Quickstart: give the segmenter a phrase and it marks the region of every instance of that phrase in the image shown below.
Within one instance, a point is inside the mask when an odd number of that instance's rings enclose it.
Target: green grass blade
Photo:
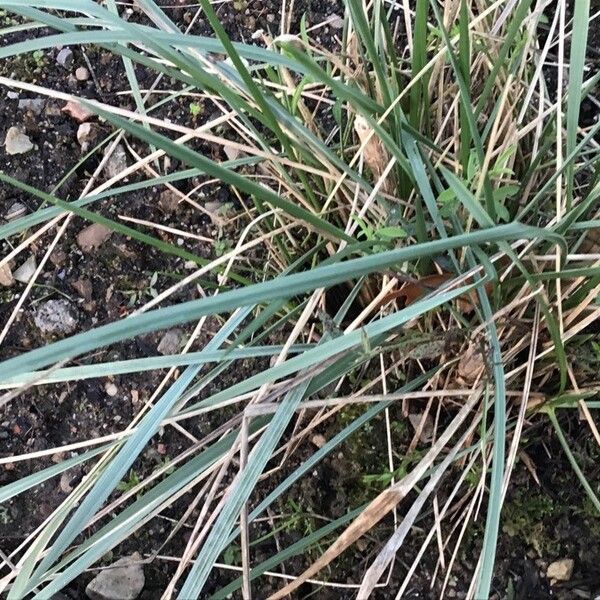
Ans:
[[[503,240],[546,238],[561,243],[562,238],[550,232],[516,223],[511,223],[446,239],[415,245],[316,268],[306,273],[298,273],[198,300],[147,312],[73,336],[0,363],[0,380],[25,372],[38,370],[62,360],[69,359],[89,351],[124,339],[191,321],[205,315],[225,312],[243,306],[256,305],[268,300],[287,299],[304,292],[322,287],[328,287],[376,271],[392,267],[405,261],[443,253],[448,250],[470,245],[493,243]]]
[[[566,141],[566,151],[567,155],[572,153],[576,146],[581,102],[582,101],[583,83],[589,24],[590,0],[575,0],[569,63],[569,76],[567,98]],[[567,210],[571,207],[573,200],[574,168],[573,163],[569,163],[566,173],[567,183]]]
[[[15,587],[29,591],[35,587],[42,581],[45,571],[58,559],[61,554],[80,532],[93,515],[100,507],[129,469],[131,465],[158,429],[162,421],[176,403],[197,374],[202,366],[190,366],[180,376],[154,405],[140,422],[136,430],[127,440],[114,458],[100,476],[87,496],[81,503],[73,516],[62,530],[50,549],[32,576],[26,587],[18,575]],[[206,351],[211,351],[219,347],[239,324],[249,313],[251,309],[245,309],[235,313],[206,346]]]
[[[22,493],[75,466],[82,464],[92,458],[114,446],[114,444],[106,444],[77,456],[72,457],[52,466],[17,480],[0,488],[0,503],[5,502],[11,498]]]

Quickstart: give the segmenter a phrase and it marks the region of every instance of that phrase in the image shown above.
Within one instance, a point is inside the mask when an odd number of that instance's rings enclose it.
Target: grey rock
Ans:
[[[64,48],[57,54],[56,60],[58,64],[65,68],[69,68],[72,62],[73,58],[73,52],[68,48]]]
[[[56,300],[50,300],[45,302],[39,306],[34,315],[34,320],[35,324],[40,331],[45,334],[67,334],[71,333],[76,329],[78,321],[77,314],[71,304],[66,299],[60,299]]]
[[[46,101],[44,98],[34,98],[30,99],[22,99],[18,101],[18,108],[22,110],[26,110],[38,115],[43,111]]]
[[[135,600],[140,594],[143,589],[145,582],[145,578],[142,565],[136,564],[141,560],[141,556],[136,552],[130,556],[122,558],[112,564],[110,568],[100,571],[96,577],[90,582],[86,588],[86,595],[92,600]]]
[[[26,153],[31,150],[34,146],[29,137],[25,134],[17,127],[13,126],[8,129],[5,140],[5,148],[7,153],[11,155]]]
[[[7,97],[10,99],[18,99],[19,97],[19,93],[14,91],[8,91],[7,93]]]
[[[118,144],[110,156],[104,168],[105,173],[109,179],[115,177],[127,168],[127,155],[122,145]]]
[[[168,355],[175,354],[179,351],[182,337],[181,331],[177,329],[172,329],[174,330],[167,331],[162,338],[157,348],[158,352],[164,355]]]

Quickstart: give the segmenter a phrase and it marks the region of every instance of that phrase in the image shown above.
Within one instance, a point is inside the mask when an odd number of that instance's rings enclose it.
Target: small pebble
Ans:
[[[177,209],[179,205],[179,197],[173,191],[169,189],[165,189],[160,195],[158,203],[161,210],[166,214],[170,214],[174,213]]]
[[[179,351],[181,343],[182,337],[182,332],[177,329],[172,329],[174,330],[167,331],[162,338],[157,348],[158,352],[164,355],[170,355],[175,354]]]
[[[329,24],[333,29],[342,29],[344,24],[344,19],[338,15],[332,15]]]
[[[117,387],[113,382],[108,382],[105,386],[105,390],[108,396],[112,397],[116,396],[118,392],[118,388]]]
[[[123,557],[112,564],[111,568],[101,570],[96,576],[87,586],[85,592],[87,597],[91,600],[135,600],[140,594],[144,588],[145,582],[143,567],[140,563],[141,559],[141,555],[136,552],[131,555]]]
[[[77,139],[81,147],[83,152],[87,151],[89,147],[91,142],[96,138],[96,129],[93,123],[86,122],[79,125],[77,132]]]
[[[14,91],[8,91],[7,93],[7,97],[10,99],[18,99],[19,97],[19,93]]]
[[[311,441],[317,448],[321,448],[327,443],[326,437],[320,434],[314,434],[316,435],[312,436]]]
[[[3,264],[5,265],[0,266],[0,286],[9,287],[14,284],[14,279],[10,268],[8,264]]]
[[[32,278],[37,266],[35,256],[31,255],[13,274],[14,279],[22,283],[28,284]]]
[[[78,67],[75,72],[75,76],[78,81],[87,81],[89,78],[89,72],[87,68],[83,67]]]
[[[25,134],[17,127],[13,126],[8,129],[5,140],[5,148],[7,153],[11,155],[22,154],[30,151],[34,146],[29,137]]]
[[[64,48],[57,54],[56,60],[58,64],[65,68],[69,68],[72,62],[73,58],[73,52],[68,48]]]
[[[43,111],[46,101],[44,98],[35,98],[33,99],[23,99],[19,100],[18,104],[18,108],[21,110],[30,111],[38,116]]]
[[[551,580],[558,581],[569,581],[572,577],[574,566],[574,559],[565,558],[551,563],[548,567],[546,574],[546,577]]]

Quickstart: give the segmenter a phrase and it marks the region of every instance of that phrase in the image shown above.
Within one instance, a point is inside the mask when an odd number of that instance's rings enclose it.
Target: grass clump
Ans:
[[[344,551],[372,532],[377,535],[375,556],[350,586],[365,599],[378,588],[422,514],[431,527],[421,539],[424,553],[434,538],[459,548],[464,530],[473,525],[484,530],[468,596],[490,597],[502,506],[527,418],[538,411],[547,414],[591,503],[599,505],[561,430],[555,411],[579,408],[596,434],[589,400],[598,383],[576,373],[568,360],[569,344],[588,332],[600,313],[596,300],[600,276],[596,247],[599,203],[597,125],[581,121],[580,104],[594,92],[598,77],[585,70],[589,4],[578,0],[569,26],[562,3],[549,31],[542,11],[527,0],[515,4],[417,2],[415,12],[403,12],[403,28],[388,3],[345,1],[336,48],[320,46],[304,23],[275,37],[262,32],[252,44],[231,40],[209,0],[201,0],[199,11],[212,36],[185,34],[153,0],[138,0],[136,19],[125,19],[114,1],[0,2],[20,23],[3,29],[2,59],[59,45],[94,45],[119,57],[128,85],[129,109],[2,77],[4,85],[83,105],[105,123],[107,156],[122,142],[128,144],[136,164],[99,185],[94,177],[77,199],[38,189],[3,173],[0,180],[37,203],[37,211],[1,226],[0,236],[13,243],[6,264],[44,228],[53,248],[75,217],[101,224],[174,262],[183,277],[158,291],[156,278],[131,301],[132,314],[0,362],[6,409],[29,386],[164,370],[159,386],[125,429],[78,455],[13,482],[0,492],[3,502],[74,466],[85,465],[86,475],[38,529],[9,554],[3,585],[9,599],[52,596],[149,522],[168,513],[172,528],[160,544],[172,541],[184,526],[191,531],[163,592],[165,598],[224,597],[240,589],[244,599],[252,596],[252,583],[297,556],[310,557],[293,581],[275,581],[270,599],[282,598],[325,572]],[[315,528],[312,515],[299,540],[257,561],[254,542],[264,518],[294,487],[355,434],[366,439],[371,420],[383,416],[386,452],[378,473],[362,472],[367,499]],[[209,216],[218,231],[235,219],[236,238],[214,236],[209,258],[138,222],[105,217],[102,208],[136,191],[160,187]],[[180,354],[92,361],[95,352],[160,330],[188,324],[192,329]],[[132,465],[164,427],[184,434],[187,446],[149,477],[132,478]],[[409,584],[423,553],[417,550],[390,581],[399,596]],[[204,189],[225,189],[236,217],[209,208]],[[415,434],[400,450],[392,445],[392,423],[409,418]],[[245,377],[226,378],[244,360],[269,358],[269,366]],[[221,582],[222,557],[242,571],[238,580]],[[182,100],[186,119],[177,123],[160,115]],[[542,65],[557,43],[557,84]],[[176,302],[178,292],[201,282],[201,298]],[[330,436],[314,444],[314,433],[321,423],[335,424]],[[445,587],[455,565],[442,559],[440,586]],[[199,438],[188,431],[199,422],[215,424]],[[156,84],[147,91],[138,83],[142,73]],[[34,278],[17,302],[17,312],[31,292]],[[190,184],[189,194],[173,184]]]

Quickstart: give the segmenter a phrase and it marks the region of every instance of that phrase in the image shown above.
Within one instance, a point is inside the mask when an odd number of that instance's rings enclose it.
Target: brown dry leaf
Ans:
[[[72,101],[68,101],[61,111],[66,113],[72,118],[80,123],[82,123],[88,120],[94,116],[94,113],[89,110],[84,106],[80,103]]]
[[[415,430],[415,432],[420,431],[419,438],[421,442],[427,443],[433,438],[434,426],[433,419],[429,413],[426,415],[424,424],[421,427],[421,423],[423,419],[423,414],[411,413],[408,416],[409,421]]]
[[[77,242],[80,248],[85,252],[89,252],[98,248],[111,236],[112,230],[101,224],[97,223],[93,223],[80,232],[77,237]]]
[[[537,472],[536,466],[531,457],[524,451],[519,452],[519,457],[539,487],[541,484]]]
[[[74,489],[71,485],[71,475],[67,472],[62,474],[59,482],[59,486],[62,492],[66,494],[70,493]]]
[[[383,173],[389,161],[389,156],[378,136],[374,133],[368,140],[364,149],[363,156],[366,164],[373,174],[375,180],[379,179]],[[366,141],[372,130],[365,118],[360,115],[356,115],[354,122],[354,128],[362,144]],[[394,187],[391,176],[388,175],[382,185],[381,190],[387,193],[391,193]]]
[[[441,273],[425,276],[416,281],[403,284],[400,289],[392,292],[385,297],[380,305],[384,305],[393,300],[399,298],[404,300],[404,305],[407,306],[417,301],[434,290],[455,277],[452,273],[445,272]],[[477,292],[473,289],[468,295],[457,299],[458,309],[464,314],[468,314],[474,310],[474,306],[477,302]],[[486,293],[490,293],[492,289],[491,283],[485,286]]]
[[[92,295],[93,291],[93,287],[91,281],[87,279],[80,279],[75,281],[71,284],[73,288],[77,291],[79,295],[87,301],[91,300]]]
[[[458,378],[468,385],[471,384],[479,378],[484,368],[483,358],[478,344],[471,342],[466,351],[461,357],[458,364]]]

